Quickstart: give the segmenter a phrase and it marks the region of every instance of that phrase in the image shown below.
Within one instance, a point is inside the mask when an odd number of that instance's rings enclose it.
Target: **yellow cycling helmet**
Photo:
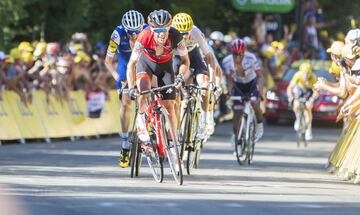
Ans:
[[[306,73],[310,73],[312,72],[311,65],[307,62],[303,62],[305,63],[301,63],[299,67],[299,71],[301,71]]]
[[[190,31],[193,27],[193,21],[190,15],[186,13],[177,13],[173,18],[172,22],[172,26],[181,32],[186,32]]]

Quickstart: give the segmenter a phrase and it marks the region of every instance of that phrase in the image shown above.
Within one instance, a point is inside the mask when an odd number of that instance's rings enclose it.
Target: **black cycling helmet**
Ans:
[[[172,21],[172,17],[170,13],[167,11],[162,9],[160,10],[155,10],[149,14],[148,19],[148,24],[152,27],[157,28],[166,27],[170,26]]]

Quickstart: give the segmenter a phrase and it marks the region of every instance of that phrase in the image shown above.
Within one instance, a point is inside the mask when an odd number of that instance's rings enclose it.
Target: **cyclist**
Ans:
[[[192,19],[190,15],[185,13],[179,13],[174,16],[172,23],[172,26],[178,30],[182,35],[186,44],[190,61],[190,67],[191,75],[196,81],[199,86],[213,90],[215,89],[215,62],[209,46],[206,41],[204,36],[200,29],[195,26]],[[209,111],[209,95],[208,91],[203,91],[202,96],[202,102],[201,121],[199,129],[198,134],[200,138],[204,138],[214,132],[214,123],[207,118],[214,118]],[[176,52],[173,61],[173,66],[175,73],[178,73],[179,66],[182,64],[181,58]],[[203,55],[204,55],[204,60],[200,52],[200,48]],[[208,71],[207,65],[209,65],[210,75]],[[191,77],[186,77],[185,80],[187,80]]]
[[[172,16],[168,11],[162,9],[151,12],[148,17],[148,24],[150,25],[141,32],[137,40],[129,62],[127,67],[128,73],[129,95],[134,99],[137,95],[137,90],[143,91],[155,87],[159,87],[175,83],[179,88],[184,81],[184,77],[189,69],[190,64],[185,42],[180,32],[171,26]],[[145,117],[146,105],[146,96],[140,95],[138,100],[139,106],[136,124],[139,138],[142,142],[147,143],[151,140],[146,129]],[[163,91],[162,94],[163,103],[169,114],[170,122],[173,128],[173,132],[177,137],[177,120],[174,107],[175,103],[176,93],[173,89],[172,91]],[[172,65],[173,54],[176,50],[181,59],[181,63],[178,74],[176,78]],[[170,144],[174,144],[176,140],[171,140]]]
[[[116,27],[111,36],[109,43],[105,60],[105,64],[107,68],[111,73],[113,77],[116,81],[116,87],[119,94],[119,98],[121,99],[120,106],[120,114],[121,130],[120,134],[122,147],[122,152],[119,161],[119,165],[124,168],[129,166],[129,150],[130,146],[128,141],[129,131],[129,127],[131,112],[131,101],[128,96],[125,92],[127,87],[127,64],[130,58],[131,53],[139,33],[143,30],[144,24],[144,19],[142,14],[134,10],[130,10],[123,15],[122,20],[122,24]],[[115,51],[117,53],[118,61],[116,70],[113,63],[113,59],[115,55]]]
[[[293,103],[293,110],[296,116],[296,120],[294,126],[295,131],[299,130],[300,122],[300,114],[299,110],[300,104],[299,99],[304,98],[306,99],[305,112],[305,119],[306,125],[305,140],[312,140],[311,122],[312,124],[312,110],[313,104],[315,100],[318,96],[318,92],[312,90],[313,85],[316,83],[317,79],[316,75],[312,73],[311,65],[307,62],[303,62],[299,67],[299,71],[295,73],[287,89],[287,94],[289,103]]]
[[[264,84],[264,80],[260,64],[258,60],[255,55],[247,51],[246,52],[247,47],[244,41],[240,39],[234,39],[231,44],[231,48],[232,54],[224,58],[223,63],[224,71],[226,75],[228,91],[231,92],[232,96],[249,96],[251,100],[251,103],[256,115],[257,120],[255,140],[257,143],[263,135],[264,131],[263,124],[263,117],[262,112],[260,106],[260,93],[259,89],[262,90]],[[234,134],[236,134],[238,129],[239,122],[243,105],[240,101],[234,101],[233,109],[234,115],[233,120],[233,124]]]

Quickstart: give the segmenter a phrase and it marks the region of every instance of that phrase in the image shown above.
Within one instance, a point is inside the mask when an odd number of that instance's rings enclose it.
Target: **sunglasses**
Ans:
[[[130,35],[132,35],[136,34],[136,35],[140,33],[142,31],[140,30],[129,30],[125,31]]]
[[[152,28],[151,30],[155,33],[164,33],[168,31],[169,30],[166,26],[165,28]]]
[[[183,36],[185,36],[189,35],[189,32],[181,32],[179,33]]]

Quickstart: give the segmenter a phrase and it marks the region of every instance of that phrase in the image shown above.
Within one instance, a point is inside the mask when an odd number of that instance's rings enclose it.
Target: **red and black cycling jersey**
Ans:
[[[155,42],[154,36],[154,32],[151,31],[150,27],[146,27],[139,35],[136,44],[133,51],[133,55],[139,55],[140,53],[144,55],[149,59],[154,62],[159,63],[163,63],[171,60],[174,54],[175,48],[181,57],[187,54],[186,46],[182,36],[178,30],[172,27],[171,26],[169,30],[169,34],[168,38],[163,46],[163,53],[160,55],[156,55],[156,48],[159,44]]]

